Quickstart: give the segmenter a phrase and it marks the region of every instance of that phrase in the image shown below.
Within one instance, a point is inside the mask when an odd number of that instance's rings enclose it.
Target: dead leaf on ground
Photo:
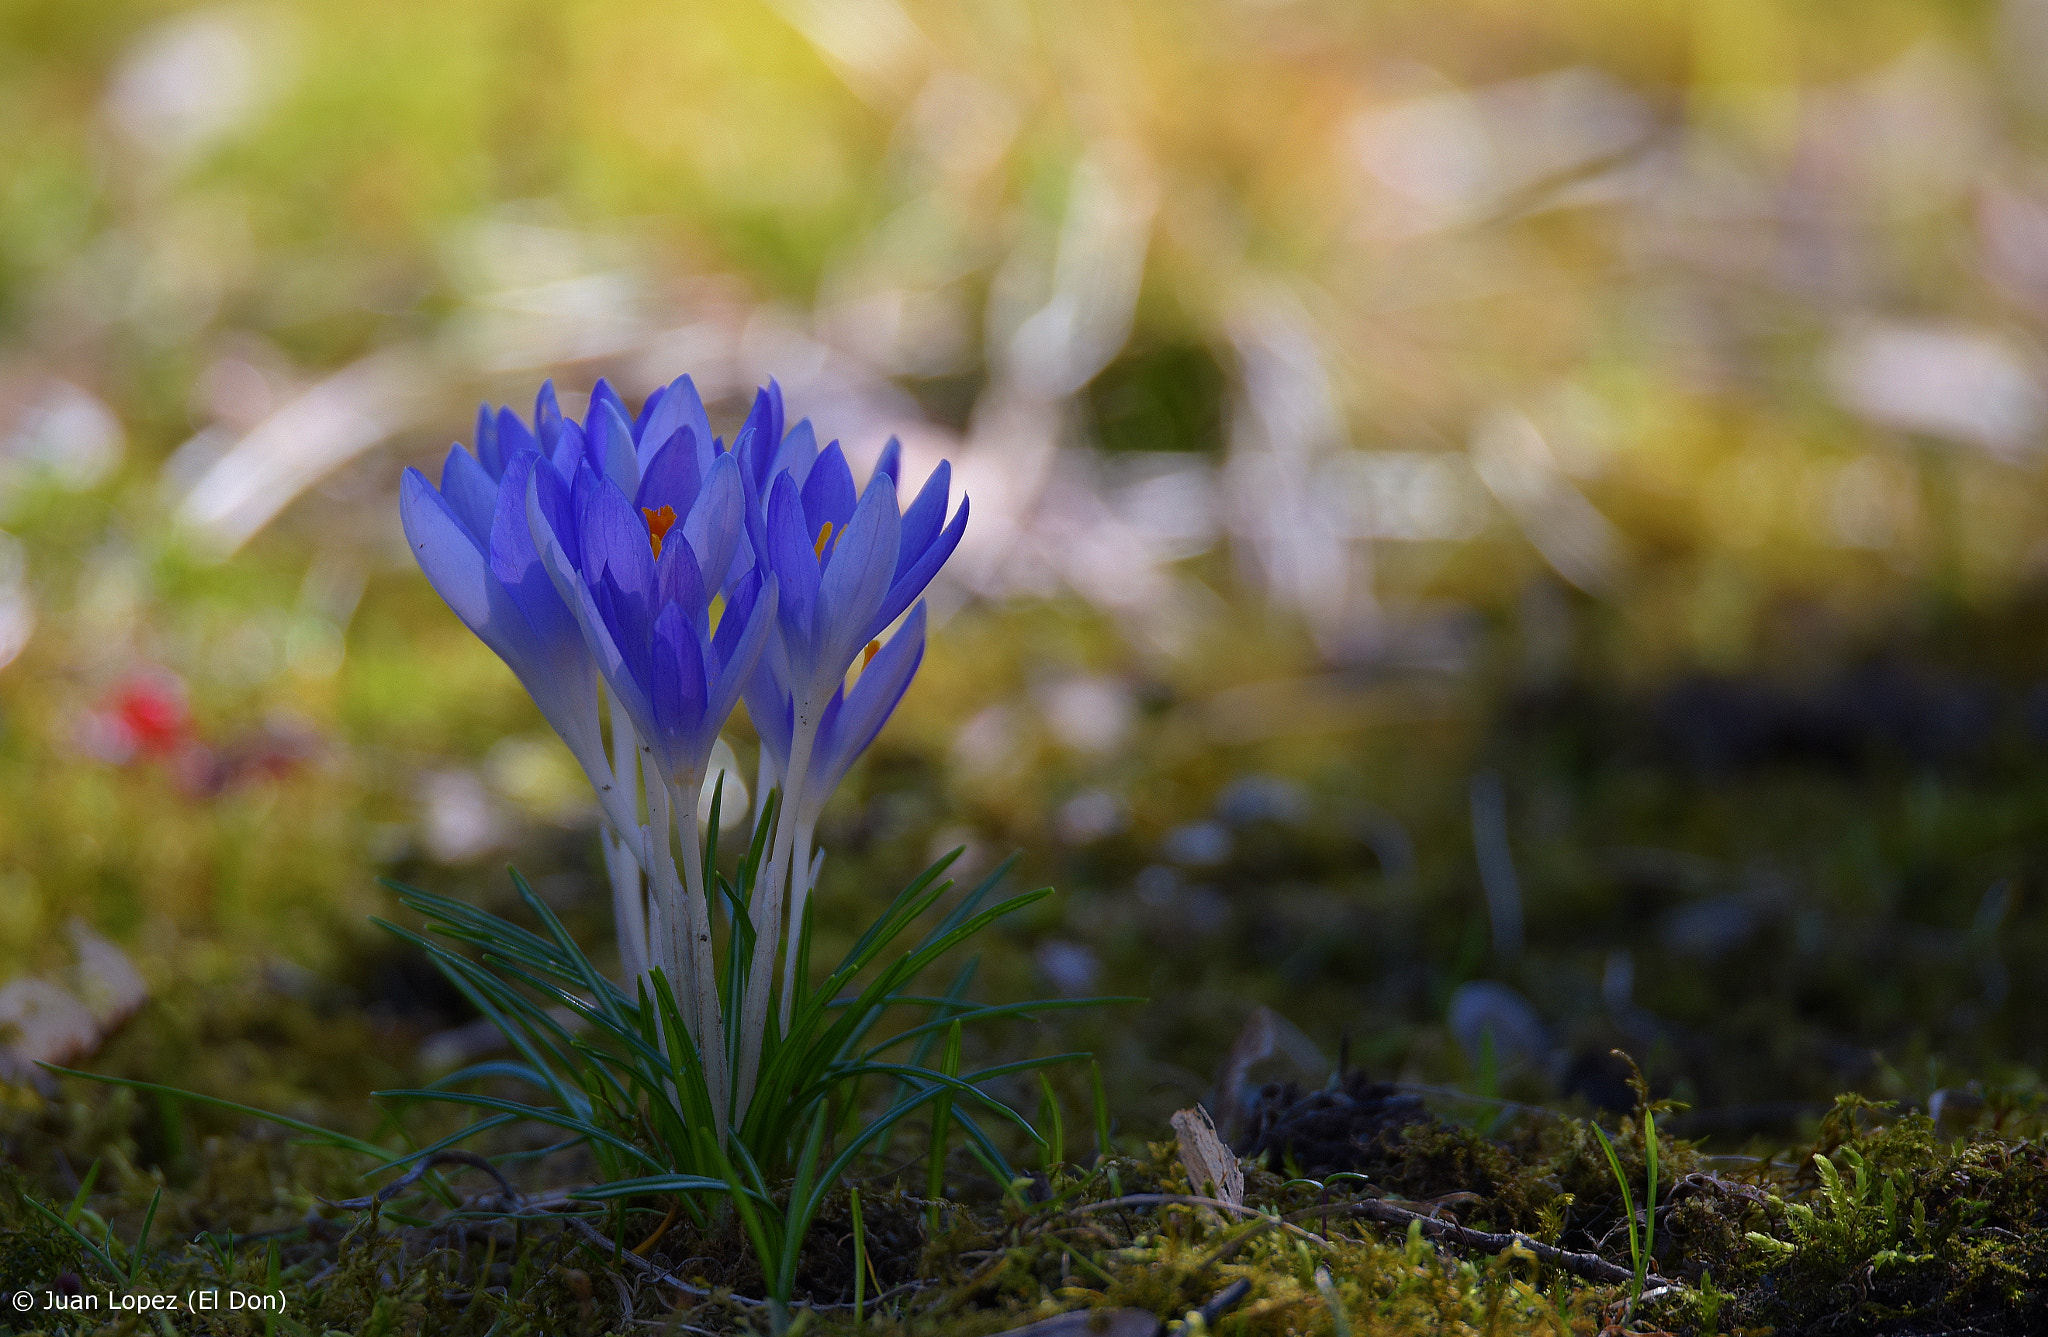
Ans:
[[[1221,1139],[1207,1110],[1200,1104],[1174,1113],[1171,1122],[1177,1137],[1180,1158],[1192,1191],[1198,1194],[1212,1192],[1215,1197],[1234,1206],[1243,1205],[1244,1175],[1238,1160]]]
[[[49,1077],[37,1064],[70,1064],[90,1055],[148,999],[148,987],[125,952],[75,918],[67,927],[79,958],[65,985],[39,976],[22,976],[0,988],[0,1081],[29,1085],[47,1094],[52,1089]]]

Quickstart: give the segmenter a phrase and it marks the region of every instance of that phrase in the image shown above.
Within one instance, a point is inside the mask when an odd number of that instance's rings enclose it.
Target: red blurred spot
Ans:
[[[191,721],[183,685],[175,676],[162,673],[133,675],[117,688],[111,703],[112,713],[138,753],[150,756],[163,757],[175,753],[189,736]]]

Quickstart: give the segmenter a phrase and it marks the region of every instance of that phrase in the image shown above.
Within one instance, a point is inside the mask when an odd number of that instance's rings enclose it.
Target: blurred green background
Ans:
[[[963,842],[982,867],[1012,848],[1063,894],[992,947],[981,989],[1143,992],[1153,1003],[1067,1028],[1106,1055],[1120,1108],[1145,1119],[1202,1092],[1257,1004],[1288,1021],[1258,1074],[1317,1078],[1341,1047],[1378,1073],[1549,1098],[1612,1099],[1606,1048],[1624,1044],[1714,1132],[1769,1127],[1844,1086],[1922,1102],[1944,1085],[2031,1082],[2045,1056],[2048,693],[2047,601],[2048,3],[1504,3],[614,2],[0,3],[0,972],[61,977],[76,916],[123,945],[163,999],[254,989],[350,1012],[401,1055],[464,1017],[363,921],[390,908],[379,873],[501,901],[508,858],[605,942],[593,817],[568,760],[505,670],[443,608],[407,558],[394,503],[401,464],[432,466],[484,398],[521,405],[552,375],[572,410],[600,374],[632,398],[690,371],[728,431],[769,376],[862,466],[896,432],[916,474],[949,456],[975,507],[920,682],[828,821],[827,932],[843,932],[935,852]]]

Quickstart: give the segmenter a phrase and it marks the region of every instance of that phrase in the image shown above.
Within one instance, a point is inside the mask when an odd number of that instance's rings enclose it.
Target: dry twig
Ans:
[[[1315,1206],[1294,1214],[1311,1216],[1334,1212],[1361,1217],[1404,1228],[1418,1221],[1425,1236],[1496,1255],[1519,1247],[1543,1262],[1585,1279],[1612,1284],[1626,1284],[1635,1280],[1633,1271],[1594,1254],[1566,1251],[1540,1242],[1520,1232],[1489,1233],[1473,1230],[1442,1219],[1409,1211],[1380,1199],[1365,1199],[1333,1207]],[[1646,1286],[1679,1289],[1681,1284],[1651,1273],[1646,1279]]]

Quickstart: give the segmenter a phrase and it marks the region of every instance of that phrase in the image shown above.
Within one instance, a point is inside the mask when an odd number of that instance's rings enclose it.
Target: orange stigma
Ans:
[[[827,521],[822,526],[814,546],[814,556],[821,560],[824,552],[832,536],[834,529],[832,522]]]
[[[665,505],[657,509],[641,508],[647,522],[653,555],[658,559],[661,553],[665,534],[676,522],[676,514],[672,506]]]
[[[882,646],[878,638],[868,643],[864,650],[861,663],[864,671]]]

